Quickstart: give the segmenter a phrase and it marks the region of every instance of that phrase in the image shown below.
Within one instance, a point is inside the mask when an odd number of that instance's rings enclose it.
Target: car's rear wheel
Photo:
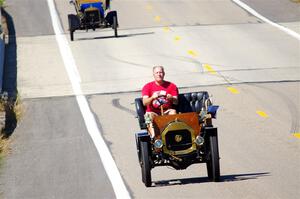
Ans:
[[[209,179],[213,181],[218,182],[220,179],[220,173],[219,156],[218,145],[217,136],[215,135],[211,135],[209,138],[209,156],[207,162],[206,161],[207,166],[207,170]]]
[[[113,25],[114,33],[115,37],[118,37],[117,26],[118,28],[117,16],[115,16],[117,15],[113,16]]]
[[[140,142],[141,156],[141,166],[142,176],[142,180],[144,183],[146,187],[150,187],[152,182],[151,176],[151,172],[150,161],[149,152],[148,143],[144,141],[142,141]]]

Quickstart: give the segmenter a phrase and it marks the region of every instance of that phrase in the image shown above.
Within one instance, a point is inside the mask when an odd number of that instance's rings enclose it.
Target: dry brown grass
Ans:
[[[0,111],[5,111],[5,104],[0,98]]]
[[[14,130],[16,126],[18,121],[22,118],[23,110],[20,97],[18,95],[16,100],[8,100],[8,98],[0,98],[0,113],[2,112],[3,113],[4,112],[6,116],[5,117],[6,119],[5,124],[5,128],[1,129],[0,130],[0,166],[3,159],[9,152],[10,150],[10,145],[11,141],[10,136]]]
[[[0,161],[9,153],[10,149],[10,139],[6,138],[5,139],[2,135],[0,138]]]
[[[14,111],[17,122],[20,120],[24,112],[23,106],[22,106],[20,97],[18,96],[20,95],[18,95],[16,100],[14,104],[13,111]]]

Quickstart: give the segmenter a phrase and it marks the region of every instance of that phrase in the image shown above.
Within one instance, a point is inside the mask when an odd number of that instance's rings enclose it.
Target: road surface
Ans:
[[[71,50],[80,81],[74,83],[75,79],[70,73],[70,66],[64,63],[65,56],[58,45],[47,0],[32,0],[22,1],[12,0],[6,2],[6,10],[13,18],[16,41],[16,59],[18,91],[23,101],[24,114],[12,136],[12,150],[1,170],[1,198],[115,198],[118,192],[114,183],[109,176],[114,171],[105,168],[102,156],[96,148],[100,141],[94,139],[90,136],[89,125],[79,106],[78,96],[86,99],[93,117],[120,174],[122,181],[131,198],[298,198],[300,178],[299,146],[300,118],[300,40],[286,33],[256,17],[230,0],[215,1],[177,0],[148,1],[144,0],[112,0],[112,9],[117,9],[120,25],[118,38],[113,37],[113,30],[81,31],[75,32],[75,40],[70,42],[67,24],[67,14],[74,13],[74,8],[67,1],[55,0],[55,10],[58,14],[64,37],[68,42],[66,48]],[[214,123],[219,128],[219,140],[221,172],[221,183],[208,182],[205,164],[193,165],[182,171],[177,171],[167,167],[160,167],[152,170],[154,185],[148,189],[143,185],[135,148],[134,133],[139,130],[133,103],[135,98],[140,96],[140,89],[146,82],[152,80],[151,69],[156,64],[165,66],[167,79],[177,84],[182,92],[206,90],[213,96],[214,103],[220,105],[218,116]],[[243,0],[250,6],[262,15],[275,22],[300,34],[299,3],[287,0],[257,1]],[[74,89],[74,85],[80,85],[80,95]]]

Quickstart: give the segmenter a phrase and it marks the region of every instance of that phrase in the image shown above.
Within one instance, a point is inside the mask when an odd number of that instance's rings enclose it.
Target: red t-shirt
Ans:
[[[154,112],[159,114],[160,112],[159,104],[158,101],[163,101],[164,103],[163,108],[166,110],[172,108],[172,102],[170,102],[166,99],[166,95],[169,94],[175,97],[178,97],[178,89],[176,85],[170,82],[166,81],[161,85],[157,85],[154,80],[153,82],[150,82],[145,85],[142,90],[142,97],[146,96],[150,97],[154,94],[152,93],[159,91],[159,95],[158,99],[153,100],[146,108],[146,112]]]

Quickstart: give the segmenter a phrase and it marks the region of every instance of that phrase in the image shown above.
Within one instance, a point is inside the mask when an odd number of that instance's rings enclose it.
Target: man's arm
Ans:
[[[147,96],[143,96],[142,101],[143,99],[143,105],[146,106],[150,104],[153,99],[151,97]]]
[[[145,106],[149,105],[152,101],[158,97],[158,93],[156,92],[155,91],[151,97],[147,96],[143,96],[143,102],[144,106]]]
[[[171,83],[172,88],[171,89],[170,93],[168,94],[167,95],[167,99],[171,101],[174,105],[178,105],[178,94],[179,94],[177,86],[175,84]]]

